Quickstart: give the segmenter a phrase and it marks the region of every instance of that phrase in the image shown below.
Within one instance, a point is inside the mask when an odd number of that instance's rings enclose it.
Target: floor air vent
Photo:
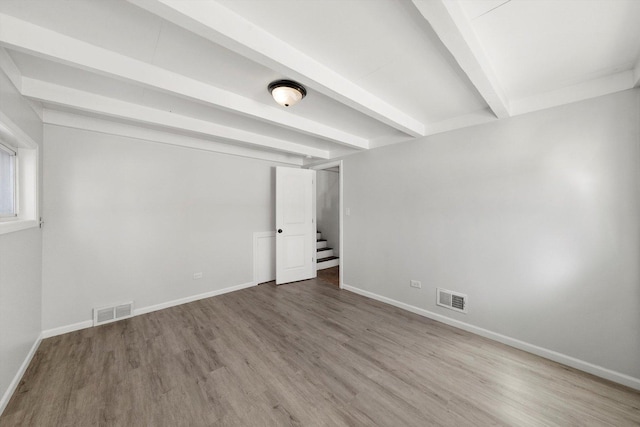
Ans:
[[[128,302],[120,305],[98,308],[93,308],[93,322],[94,326],[112,322],[123,319],[128,318],[133,316],[133,302]]]
[[[443,289],[437,288],[437,305],[441,306],[457,311],[465,313],[467,312],[467,296],[459,293]]]

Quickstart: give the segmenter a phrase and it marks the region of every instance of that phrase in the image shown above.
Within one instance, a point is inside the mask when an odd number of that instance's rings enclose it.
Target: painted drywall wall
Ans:
[[[331,171],[318,170],[316,177],[316,194],[317,228],[321,231],[323,238],[327,240],[329,247],[333,248],[334,256],[339,256],[339,240],[340,236],[339,211],[339,173]]]
[[[92,318],[92,308],[133,300],[137,309],[253,282],[253,232],[273,230],[274,218],[274,163],[158,144],[86,131],[45,125],[45,186],[46,228],[44,236],[43,289],[43,327],[45,331],[87,321]],[[194,281],[193,274],[202,272],[203,278]]]
[[[345,207],[351,209],[351,216],[345,216],[345,284],[594,364],[636,378],[640,378],[640,253],[639,249],[640,193],[640,91],[636,89],[586,101],[361,153],[345,158]],[[435,305],[436,286],[468,294],[468,314],[457,313]],[[422,281],[422,290],[409,287],[410,279]]]
[[[34,345],[39,338],[41,329],[41,268],[42,244],[41,231],[38,227],[0,235],[0,413],[10,397],[7,393],[16,380],[21,368]],[[0,111],[37,143],[41,145],[42,125],[39,118],[22,97],[5,74],[0,69]]]
[[[0,396],[4,396],[34,344],[38,340],[41,329],[41,245],[42,241],[40,229],[32,228],[31,229],[0,235]]]

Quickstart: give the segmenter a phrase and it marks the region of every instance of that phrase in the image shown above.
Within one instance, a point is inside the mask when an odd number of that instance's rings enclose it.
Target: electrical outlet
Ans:
[[[412,280],[410,282],[410,286],[414,288],[421,288],[421,283],[420,281]]]
[[[194,280],[201,279],[203,277],[203,273],[202,272],[198,272],[193,274],[193,278]]]

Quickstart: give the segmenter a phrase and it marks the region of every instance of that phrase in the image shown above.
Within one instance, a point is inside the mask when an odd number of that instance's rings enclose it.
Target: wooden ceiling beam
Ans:
[[[232,51],[280,73],[287,78],[296,80],[308,87],[394,128],[413,136],[425,136],[425,125],[365,90],[339,74],[329,67],[317,61],[215,1],[147,0],[127,0],[131,3]]]
[[[242,143],[251,146],[273,151],[324,159],[330,158],[330,152],[289,141],[274,138],[170,112],[87,92],[34,79],[22,77],[21,91],[24,96],[44,103],[66,107],[71,109],[158,127],[162,128],[188,132],[195,135],[202,135],[221,139],[228,142]]]
[[[0,13],[0,45],[55,62],[96,73],[183,98],[236,113],[346,146],[361,150],[369,148],[369,143],[366,139],[299,116],[280,108],[273,107],[216,87],[200,81],[70,37],[8,15]]]
[[[503,91],[495,74],[469,21],[460,4],[454,1],[436,0],[413,0],[414,5],[430,25],[489,106],[497,118],[505,118],[510,116],[510,110],[509,101]]]

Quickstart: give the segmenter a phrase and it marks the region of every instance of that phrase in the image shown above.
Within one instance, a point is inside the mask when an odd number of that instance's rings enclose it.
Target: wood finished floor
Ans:
[[[337,267],[333,267],[317,271],[317,277],[322,281],[335,286],[339,288],[339,266],[335,266]]]
[[[266,284],[113,323],[44,340],[0,420],[0,426],[135,426],[288,425],[483,426],[496,425],[535,426],[640,425],[640,393],[500,344],[328,285],[322,278],[278,287]]]

